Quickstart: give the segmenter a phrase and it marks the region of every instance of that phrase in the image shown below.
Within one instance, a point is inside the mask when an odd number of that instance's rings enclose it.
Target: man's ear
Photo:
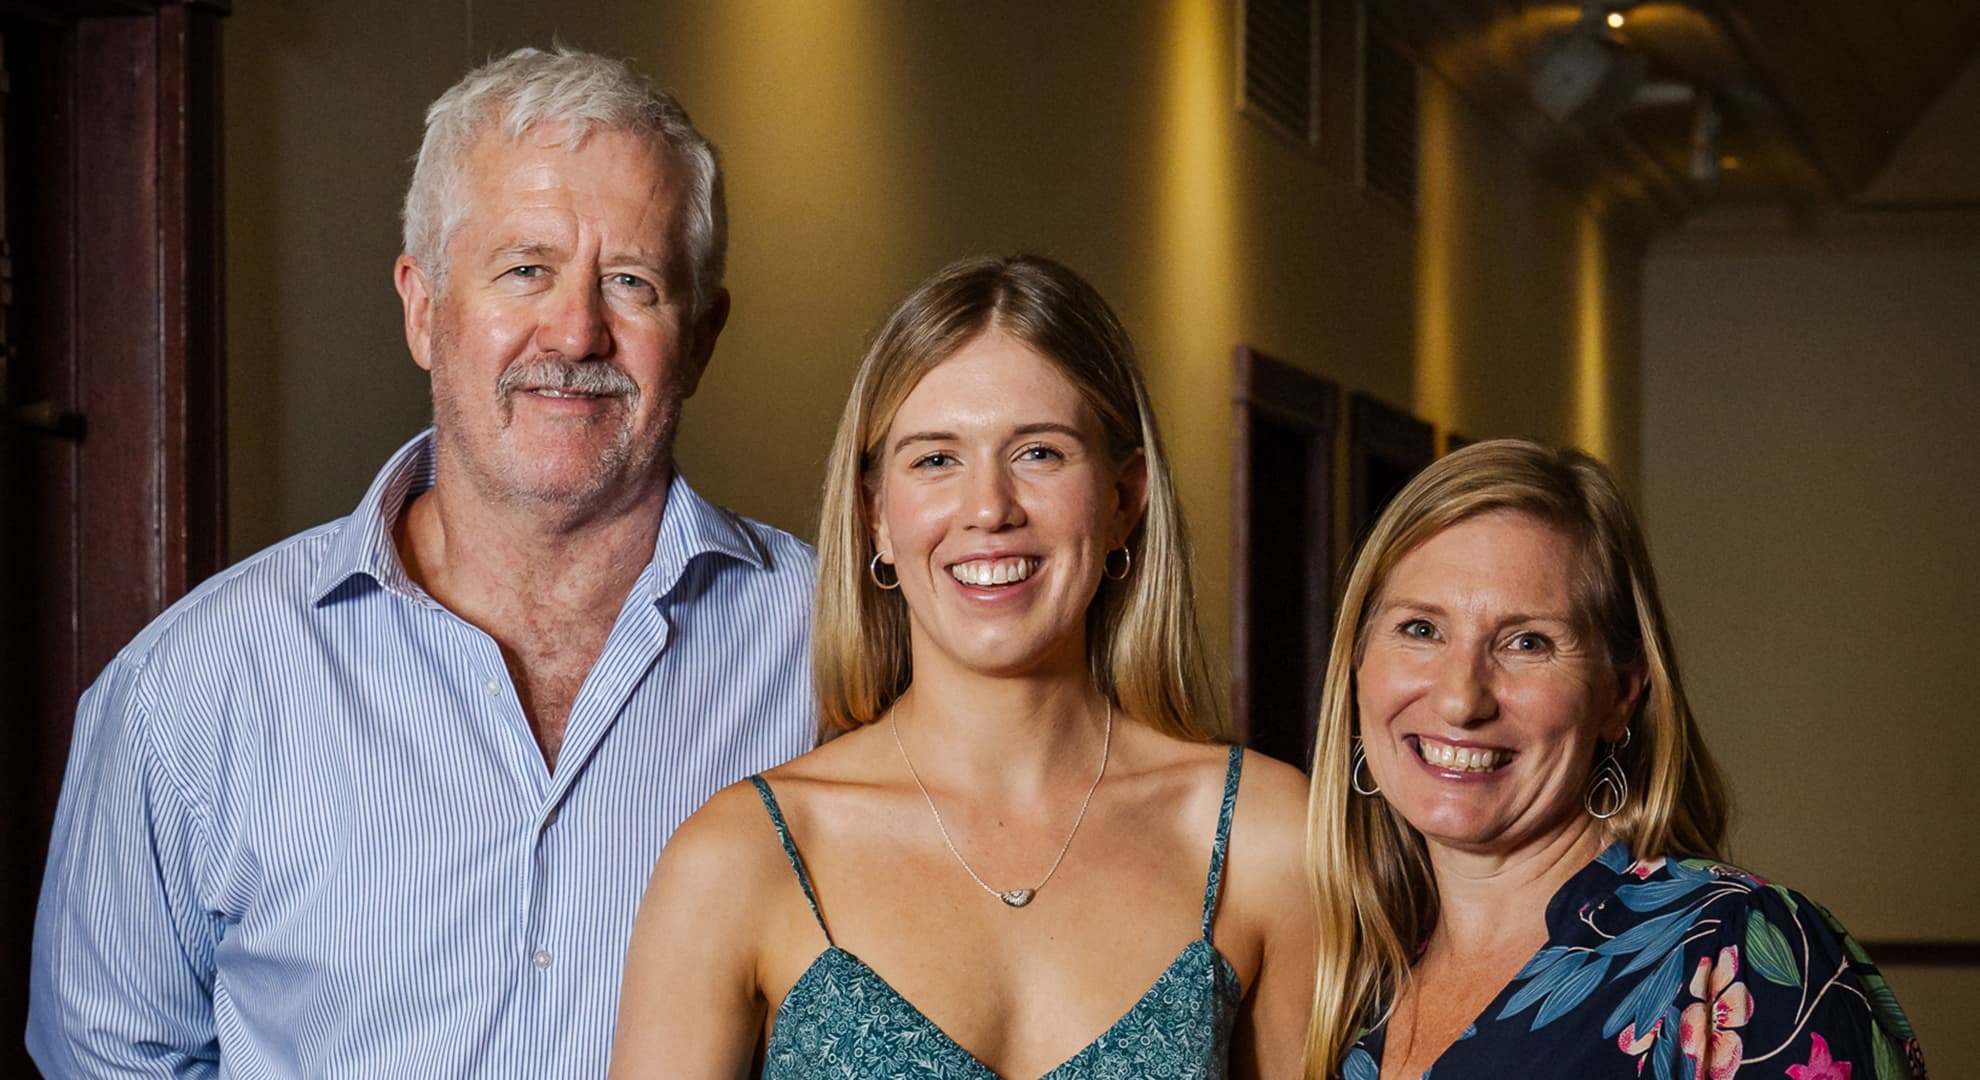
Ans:
[[[401,254],[394,262],[394,286],[402,300],[404,330],[409,351],[415,363],[424,370],[432,371],[431,336],[434,297],[425,273],[411,255]]]
[[[718,338],[728,320],[731,308],[731,296],[727,289],[719,289],[688,327],[689,346],[686,370],[682,372],[684,396],[692,396],[711,358]]]
[[[1121,464],[1114,483],[1117,505],[1115,515],[1114,548],[1124,546],[1141,520],[1146,509],[1148,494],[1148,475],[1146,454],[1142,448],[1135,448]]]

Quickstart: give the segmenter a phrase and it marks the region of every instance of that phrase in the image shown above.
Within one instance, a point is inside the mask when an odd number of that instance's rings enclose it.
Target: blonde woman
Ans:
[[[1688,710],[1641,530],[1606,468],[1577,452],[1511,440],[1475,444],[1434,464],[1405,488],[1378,520],[1346,584],[1323,701],[1312,782],[1310,852],[1321,917],[1321,958],[1307,1076],[1477,1078],[1789,1077],[1798,1080],[1924,1076],[1915,1040],[1881,976],[1835,922],[1806,898],[1719,862],[1728,812],[1724,786]]]
[[[821,529],[813,663],[825,721],[847,732],[813,753],[722,792],[674,835],[658,865],[632,939],[613,1070],[616,1076],[731,1077],[760,1060],[765,1077],[1199,1077],[1292,1075],[1299,1069],[1313,978],[1311,906],[1301,869],[1304,781],[1295,770],[1230,747],[1205,691],[1183,521],[1131,346],[1111,310],[1083,280],[1051,260],[1024,257],[960,261],[920,285],[891,314],[860,367],[830,460]]]

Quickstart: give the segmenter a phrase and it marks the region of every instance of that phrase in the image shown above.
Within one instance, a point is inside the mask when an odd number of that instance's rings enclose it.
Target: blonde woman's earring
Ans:
[[[1350,780],[1352,789],[1358,794],[1365,796],[1374,796],[1380,793],[1379,786],[1375,783],[1371,773],[1366,787],[1363,786],[1362,774],[1366,764],[1366,755],[1362,740],[1359,736],[1355,736],[1352,744]]]
[[[1616,754],[1630,743],[1631,731],[1626,727],[1621,738],[1610,745],[1606,755],[1594,770],[1589,789],[1585,797],[1585,808],[1592,817],[1605,821],[1614,818],[1626,805],[1629,792],[1627,776]]]
[[[898,573],[894,571],[891,563],[883,562],[882,554],[876,551],[869,563],[868,569],[870,578],[876,587],[884,591],[892,591],[899,587]],[[881,574],[881,567],[886,567],[888,571],[888,580],[883,580]]]
[[[1119,581],[1125,579],[1131,571],[1132,565],[1132,552],[1125,546],[1107,553],[1103,561],[1103,573],[1111,580]],[[1118,572],[1114,569],[1117,555],[1119,559],[1119,568]]]

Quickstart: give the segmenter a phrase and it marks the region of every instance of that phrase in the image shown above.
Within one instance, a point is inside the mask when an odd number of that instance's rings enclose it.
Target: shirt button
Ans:
[[[551,953],[546,950],[538,949],[532,954],[530,959],[533,966],[539,970],[547,969],[551,964],[553,960]]]
[[[498,679],[490,676],[485,685],[486,692],[492,696],[496,695],[500,693],[500,683]]]

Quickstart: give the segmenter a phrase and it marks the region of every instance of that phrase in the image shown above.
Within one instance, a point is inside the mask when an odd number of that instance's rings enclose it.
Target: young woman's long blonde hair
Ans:
[[[1641,859],[1670,853],[1720,857],[1729,813],[1727,790],[1689,711],[1642,531],[1608,468],[1586,454],[1522,440],[1495,440],[1461,449],[1433,464],[1406,486],[1378,518],[1352,568],[1337,617],[1318,723],[1309,810],[1309,867],[1320,919],[1320,958],[1306,1069],[1309,1078],[1333,1077],[1364,1026],[1385,1016],[1439,915],[1439,898],[1422,836],[1381,797],[1354,793],[1352,747],[1359,730],[1355,676],[1369,633],[1367,618],[1396,564],[1426,540],[1457,523],[1494,510],[1526,515],[1563,531],[1575,541],[1577,557],[1570,569],[1576,618],[1603,641],[1616,671],[1639,670],[1646,679],[1627,745],[1616,752],[1629,784],[1629,802],[1605,825]]]
[[[907,608],[899,593],[878,588],[867,571],[874,551],[867,515],[881,448],[898,408],[925,374],[981,334],[994,329],[1058,365],[1100,420],[1116,463],[1138,450],[1144,455],[1147,479],[1146,510],[1127,542],[1131,563],[1125,580],[1104,579],[1087,613],[1087,657],[1095,683],[1123,712],[1174,736],[1205,741],[1225,738],[1224,716],[1212,700],[1196,619],[1190,548],[1166,456],[1130,340],[1108,304],[1075,272],[1045,257],[1022,255],[1005,258],[972,257],[949,265],[916,287],[891,312],[861,362],[830,453],[821,514],[812,648],[822,727],[829,731],[854,729],[880,717],[912,679]]]

